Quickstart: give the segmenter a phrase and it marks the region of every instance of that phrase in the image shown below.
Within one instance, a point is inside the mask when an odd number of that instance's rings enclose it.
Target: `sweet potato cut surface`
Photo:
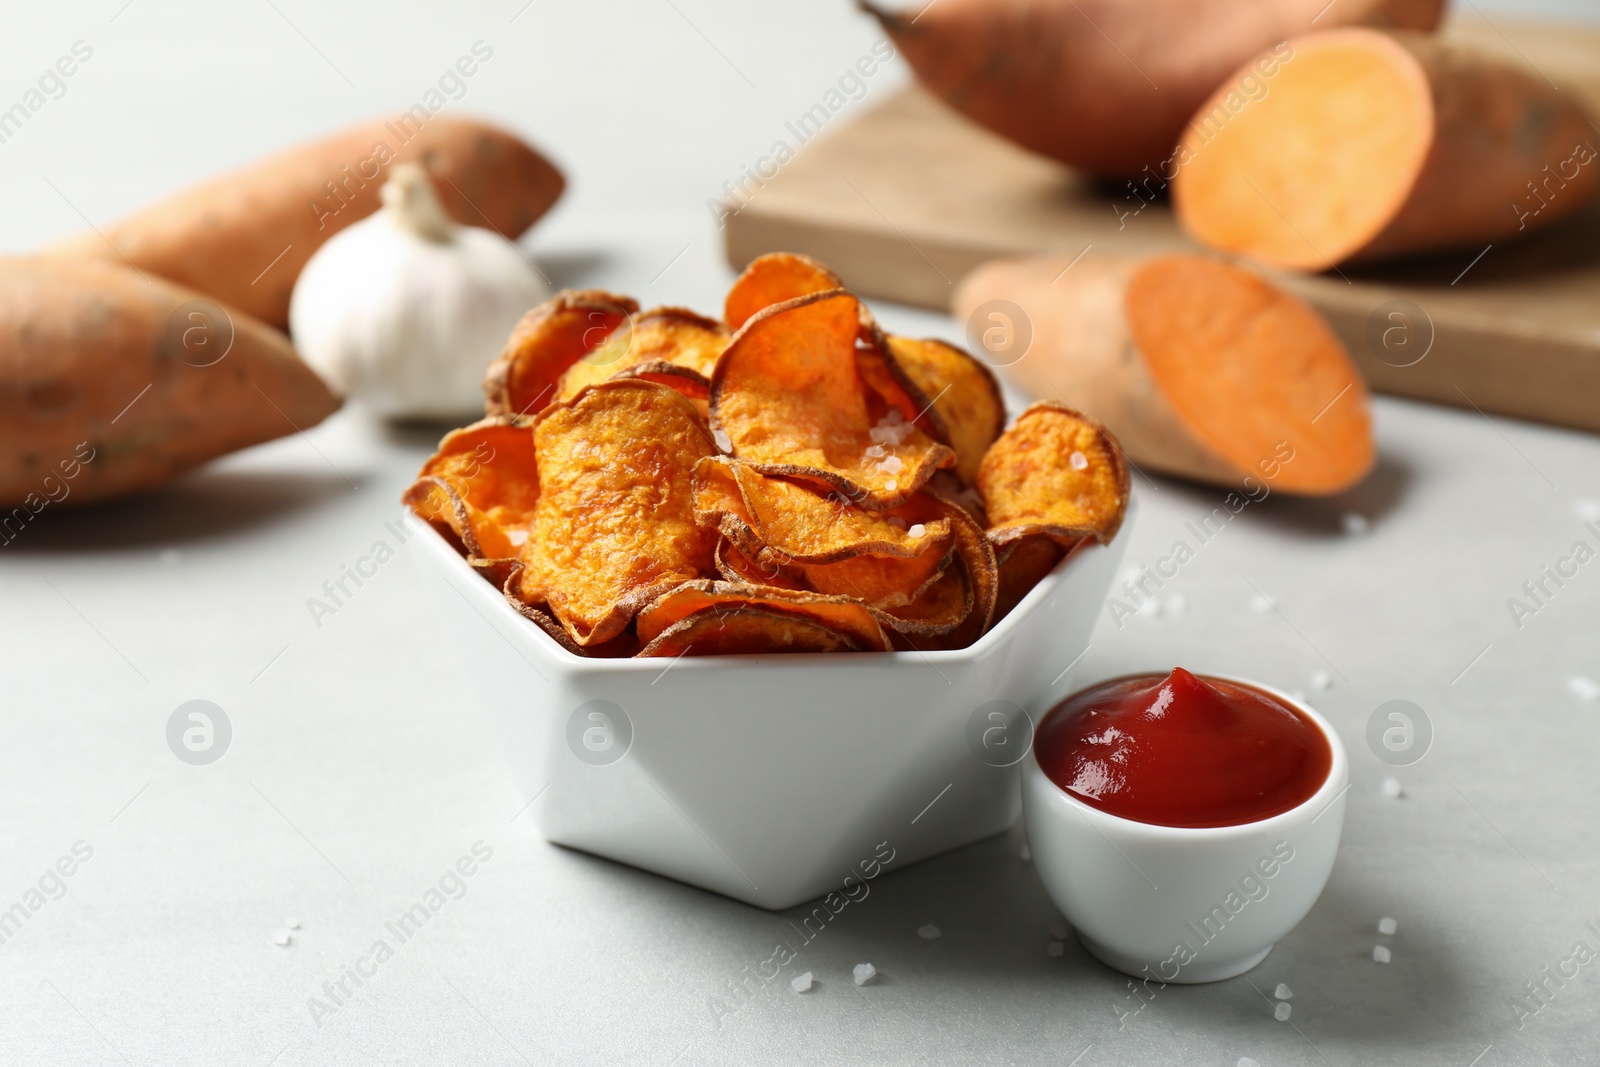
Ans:
[[[56,243],[45,254],[132,264],[146,272],[191,287],[282,329],[287,326],[291,292],[301,269],[318,248],[341,229],[375,212],[380,205],[378,191],[393,163],[413,161],[426,166],[444,206],[454,219],[516,239],[547,211],[563,191],[564,179],[549,161],[513,135],[481,122],[440,116],[419,125],[414,117],[403,116],[387,121],[373,121],[288,150],[179,193],[114,224]]]
[[[619,379],[592,386],[574,400],[548,408],[538,419],[534,431],[540,487],[533,530],[524,555],[525,568],[516,591],[526,603],[546,602],[577,644],[588,647],[620,635],[639,608],[670,588],[713,572],[716,533],[696,525],[692,481],[695,463],[716,451],[692,404],[673,390],[636,379]]]
[[[668,629],[687,617],[713,609],[726,613],[754,607],[770,609],[807,617],[847,637],[857,648],[881,651],[891,650],[888,639],[866,606],[850,598],[760,585],[704,580],[686,583],[662,595],[640,611],[637,623],[638,636],[648,645]]]
[[[1006,372],[1038,395],[1062,400],[1110,428],[1132,465],[1236,489],[1248,475],[1291,493],[1317,495],[1339,492],[1358,481],[1374,462],[1368,393],[1350,357],[1326,323],[1307,305],[1244,269],[1199,256],[1119,257],[1090,254],[1063,275],[1071,257],[1049,256],[992,261],[967,276],[958,287],[952,310],[961,318],[985,300],[1001,298],[1016,302],[1032,320],[1035,340],[1029,353]]]
[[[722,608],[715,606],[686,617],[661,633],[638,653],[642,657],[674,657],[687,654],[712,655],[827,653],[865,651],[848,636],[810,617],[788,611],[759,607]]]
[[[1046,400],[1028,408],[984,456],[977,483],[985,503],[990,523],[986,536],[997,546],[1031,536],[1045,535],[1067,545],[1089,536],[1106,543],[1115,536],[1126,510],[1130,488],[1128,470],[1113,441],[1100,425],[1064,405]]]
[[[597,290],[565,290],[528,312],[513,330],[500,356],[487,369],[484,384],[487,415],[533,415],[556,400],[558,382],[567,370],[594,353],[639,309],[633,299]],[[617,360],[608,358],[598,365],[609,370]],[[605,374],[599,380],[609,379],[615,372]]]
[[[975,480],[983,454],[1004,429],[1006,417],[1004,401],[997,380],[987,366],[967,352],[941,341],[890,336],[888,340],[892,355],[926,397],[940,417],[949,444],[954,448],[957,457],[956,474],[969,485]]]
[[[635,315],[611,332],[604,344],[568,367],[561,377],[555,392],[558,400],[569,399],[587,385],[619,376],[643,377],[671,387],[693,398],[708,398],[710,377],[730,335],[721,324],[680,308],[658,308]]]
[[[448,433],[403,499],[424,519],[446,525],[468,550],[468,560],[516,560],[531,531],[538,490],[537,471],[532,423],[511,417],[493,417]]]
[[[1581,103],[1531,70],[1420,34],[1349,29],[1304,35],[1289,42],[1295,53],[1270,82],[1270,91],[1239,109],[1215,137],[1192,125],[1179,151],[1180,168],[1172,190],[1178,217],[1190,234],[1206,244],[1281,267],[1324,271],[1340,264],[1498,241],[1564,218],[1591,201],[1600,185],[1595,132]],[[1236,77],[1200,109],[1206,115],[1239,91]]]
[[[843,291],[829,291],[771,306],[748,321],[724,351],[712,383],[710,407],[713,428],[726,436],[732,453],[767,474],[802,478],[841,490],[854,502],[873,509],[892,508],[912,495],[937,469],[954,465],[955,455],[893,409],[877,415],[857,367],[856,344],[860,321],[858,300]]]
[[[1176,143],[1200,103],[1240,65],[1276,43],[1311,30],[1356,25],[1431,30],[1438,24],[1445,0],[1182,0],[943,0],[888,10],[863,3],[880,21],[922,83],[966,116],[1027,148],[1100,176],[1127,176],[1166,168]],[[1269,82],[1277,71],[1277,63],[1257,72]]]
[[[1350,357],[1324,320],[1310,307],[1244,270],[1200,257],[1178,256],[1155,259],[1139,268],[1129,280],[1124,304],[1132,336],[1149,372],[1180,421],[1200,443],[1238,469],[1270,480],[1272,487],[1293,493],[1320,494],[1340,491],[1362,478],[1376,461],[1366,388]]]
[[[0,506],[41,511],[47,502],[67,506],[111,498],[158,485],[214,457],[311,427],[337,409],[340,403],[293,351],[286,336],[243,313],[222,306],[180,286],[118,266],[92,261],[0,258]]]
[[[735,281],[725,299],[724,318],[729,330],[737,330],[757,313],[772,305],[810,294],[842,288],[842,282],[830,269],[815,260],[800,254],[779,252],[761,256],[752,261]]]

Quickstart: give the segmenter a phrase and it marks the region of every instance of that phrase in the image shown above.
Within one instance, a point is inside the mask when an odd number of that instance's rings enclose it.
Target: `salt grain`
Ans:
[[[1062,957],[1064,953],[1064,942],[1059,940],[1048,942],[1047,949],[1047,956],[1054,958]]]
[[[1398,779],[1391,776],[1384,778],[1382,785],[1382,795],[1387,799],[1400,799],[1404,794],[1403,787]]]
[[[1188,607],[1186,598],[1180,594],[1173,594],[1166,599],[1165,606],[1165,610],[1175,615],[1184,613]]]
[[[881,460],[877,465],[877,469],[885,471],[889,473],[898,473],[904,465],[902,460],[899,457],[891,455]]]
[[[1148,619],[1157,617],[1161,611],[1160,603],[1153,599],[1142,601],[1136,612],[1137,615]]]
[[[876,458],[882,458],[885,454],[885,450],[882,445],[875,444],[867,448],[864,453],[867,457]]]
[[[853,981],[856,986],[862,986],[873,979],[877,973],[873,963],[861,963],[854,966],[852,973]]]
[[[1274,602],[1269,597],[1262,595],[1258,595],[1251,599],[1250,606],[1251,610],[1257,613],[1264,613],[1272,611],[1274,607]]]
[[[924,524],[919,523],[913,525],[906,531],[909,537],[914,539],[923,537],[927,533]]]
[[[291,917],[286,920],[285,923],[286,927],[290,930],[298,930],[300,927],[299,919]]]
[[[1311,687],[1316,690],[1328,690],[1332,685],[1332,679],[1329,673],[1325,671],[1319,670],[1312,673],[1310,680]]]
[[[1342,516],[1341,521],[1344,532],[1351,536],[1362,536],[1370,531],[1370,522],[1366,516],[1355,512],[1345,512]]]
[[[790,988],[797,993],[804,993],[810,990],[813,984],[813,972],[807,971],[793,978],[790,983]]]
[[[1259,1061],[1247,1056],[1239,1058],[1236,1067],[1262,1067]]]
[[[887,491],[896,491],[898,487],[897,480],[891,479],[884,484]]]
[[[925,940],[933,940],[941,937],[942,932],[938,926],[931,924],[926,924],[919,927],[917,931],[918,936]]]
[[[528,539],[529,535],[529,531],[525,529],[512,529],[507,531],[507,539],[512,546],[522,546]]]
[[[1279,1000],[1287,1000],[1292,999],[1293,993],[1288,985],[1280,982],[1277,986],[1274,992],[1274,997]]]
[[[1274,1012],[1274,1017],[1279,1021],[1288,1021],[1292,1012],[1292,1007],[1290,1004],[1281,1002],[1276,1005]]]
[[[1375,962],[1383,964],[1388,964],[1391,960],[1391,953],[1388,947],[1381,945],[1375,945],[1372,951],[1372,957]]]
[[[1592,678],[1581,674],[1572,676],[1568,679],[1567,686],[1569,693],[1578,699],[1589,702],[1593,702],[1600,698],[1600,684]]]
[[[1397,928],[1397,921],[1391,917],[1384,917],[1379,920],[1378,927],[1378,932],[1382,935],[1388,936],[1396,934]]]
[[[1574,512],[1580,521],[1587,522],[1600,521],[1600,501],[1588,499],[1579,499],[1574,501],[1573,508]]]
[[[1069,457],[1069,463],[1074,470],[1082,471],[1088,468],[1088,461],[1085,455],[1080,451],[1073,451]]]
[[[713,431],[713,435],[714,441],[720,451],[727,453],[731,452],[731,439],[725,430],[718,428]]]
[[[279,931],[273,935],[272,942],[278,946],[287,946],[290,942],[290,934],[286,931]]]

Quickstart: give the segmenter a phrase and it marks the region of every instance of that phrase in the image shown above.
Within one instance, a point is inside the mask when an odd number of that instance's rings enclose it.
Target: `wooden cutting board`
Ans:
[[[1040,251],[1093,255],[1193,248],[1176,226],[1166,200],[1092,182],[1056,162],[1028,153],[959,116],[913,86],[856,119],[797,145],[798,155],[729,209],[724,225],[726,255],[736,269],[766,251],[807,252],[834,268],[850,288],[866,296],[946,310],[956,281],[977,264],[997,256]],[[1313,276],[1272,275],[1317,306],[1340,334],[1378,391],[1600,432],[1600,205],[1599,201],[1546,234],[1388,266]],[[1443,32],[1531,65],[1555,84],[1575,89],[1600,113],[1600,29],[1480,19],[1456,19]],[[1600,147],[1599,118],[1593,144]]]

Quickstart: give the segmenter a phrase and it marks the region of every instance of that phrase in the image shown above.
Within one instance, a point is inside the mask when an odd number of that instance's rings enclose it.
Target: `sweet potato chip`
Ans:
[[[614,330],[602,345],[565,369],[555,390],[558,401],[572,398],[587,385],[617,377],[642,377],[671,387],[692,398],[707,398],[712,371],[730,336],[721,324],[681,308],[663,307],[637,314]]]
[[[600,347],[639,308],[635,300],[598,290],[563,291],[527,313],[513,330],[500,356],[489,367],[484,381],[487,414],[534,414],[554,401],[557,380],[570,367]]]
[[[850,294],[831,290],[767,308],[751,318],[727,346],[713,378],[710,406],[712,425],[734,455],[766,474],[799,478],[840,489],[853,503],[875,510],[891,508],[908,498],[938,469],[955,465],[954,452],[928,436],[894,407],[875,417],[856,360],[859,303]]]
[[[716,534],[695,524],[692,478],[695,464],[716,450],[691,403],[671,389],[637,379],[617,379],[592,386],[573,400],[548,407],[538,418],[534,433],[540,476],[540,496],[516,594],[524,603],[546,602],[576,643],[587,648],[622,633],[637,610],[670,588],[712,572]]]
[[[749,556],[765,548],[765,556],[785,565],[831,563],[866,553],[899,558],[919,557],[949,540],[949,522],[941,519],[920,526],[894,511],[873,511],[853,505],[836,494],[825,496],[805,485],[779,478],[767,477],[748,464],[724,457],[715,457],[698,464],[695,476],[697,514],[705,525],[715,525]]]
[[[890,644],[880,625],[862,603],[851,598],[744,583],[702,580],[685,583],[659,597],[638,613],[637,625],[638,637],[648,645],[671,626],[687,617],[713,609],[725,612],[735,612],[752,607],[782,611],[807,617],[847,637],[854,644],[863,649],[889,651]]]
[[[729,610],[711,608],[685,617],[661,633],[637,654],[642,657],[676,657],[693,652],[699,655],[830,653],[863,651],[851,638],[807,616],[770,608],[742,607]]]
[[[1119,448],[1099,424],[1063,404],[1042,401],[1027,409],[984,455],[977,481],[989,518],[988,538],[998,547],[1027,536],[1048,535],[1066,548],[1085,536],[1105,543],[1115,536],[1126,510],[1130,489],[1128,469]]]
[[[724,580],[796,590],[808,590],[810,586],[799,572],[776,562],[769,557],[759,562],[750,559],[728,537],[720,537],[714,556],[717,571]]]
[[[539,489],[531,422],[508,417],[491,417],[447,434],[402,499],[420,517],[451,532],[474,562],[513,560],[517,557],[530,532]]]
[[[925,524],[943,519],[951,524],[955,560],[937,581],[905,609],[892,609],[882,621],[900,634],[911,648],[963,648],[981,636],[991,624],[998,590],[998,567],[993,549],[979,524],[958,504],[924,492],[908,503],[904,512]]]
[[[1036,535],[1015,539],[999,553],[999,594],[995,611],[995,621],[1005,617],[1033,588],[1039,581],[1053,570],[1069,549],[1047,536]]]
[[[842,282],[829,268],[805,255],[779,252],[760,256],[750,263],[735,281],[725,299],[724,318],[729,330],[737,330],[757,313],[772,305],[810,294],[843,288]]]
[[[1004,429],[1006,417],[1004,401],[997,380],[985,364],[963,350],[935,339],[919,340],[897,336],[888,337],[889,352],[930,401],[944,431],[942,436],[954,448],[957,457],[956,472],[967,485],[975,482],[983,455]]]

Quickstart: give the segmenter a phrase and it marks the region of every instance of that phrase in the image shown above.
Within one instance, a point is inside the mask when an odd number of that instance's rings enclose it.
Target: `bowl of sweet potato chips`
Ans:
[[[985,362],[945,342],[888,335],[824,265],[782,252],[756,259],[732,285],[720,320],[675,307],[641,311],[632,299],[600,291],[565,291],[526,315],[485,377],[486,418],[445,436],[404,499],[431,530],[418,559],[464,662],[507,739],[510,760],[546,837],[772,908],[819,895],[886,840],[901,864],[1003,830],[1017,817],[1016,765],[1031,735],[1027,720],[1065,692],[1111,581],[1130,504],[1128,465],[1107,430],[1063,404],[1038,402],[1009,422],[1000,387]],[[888,815],[899,799],[927,804],[942,787],[943,813]]]

